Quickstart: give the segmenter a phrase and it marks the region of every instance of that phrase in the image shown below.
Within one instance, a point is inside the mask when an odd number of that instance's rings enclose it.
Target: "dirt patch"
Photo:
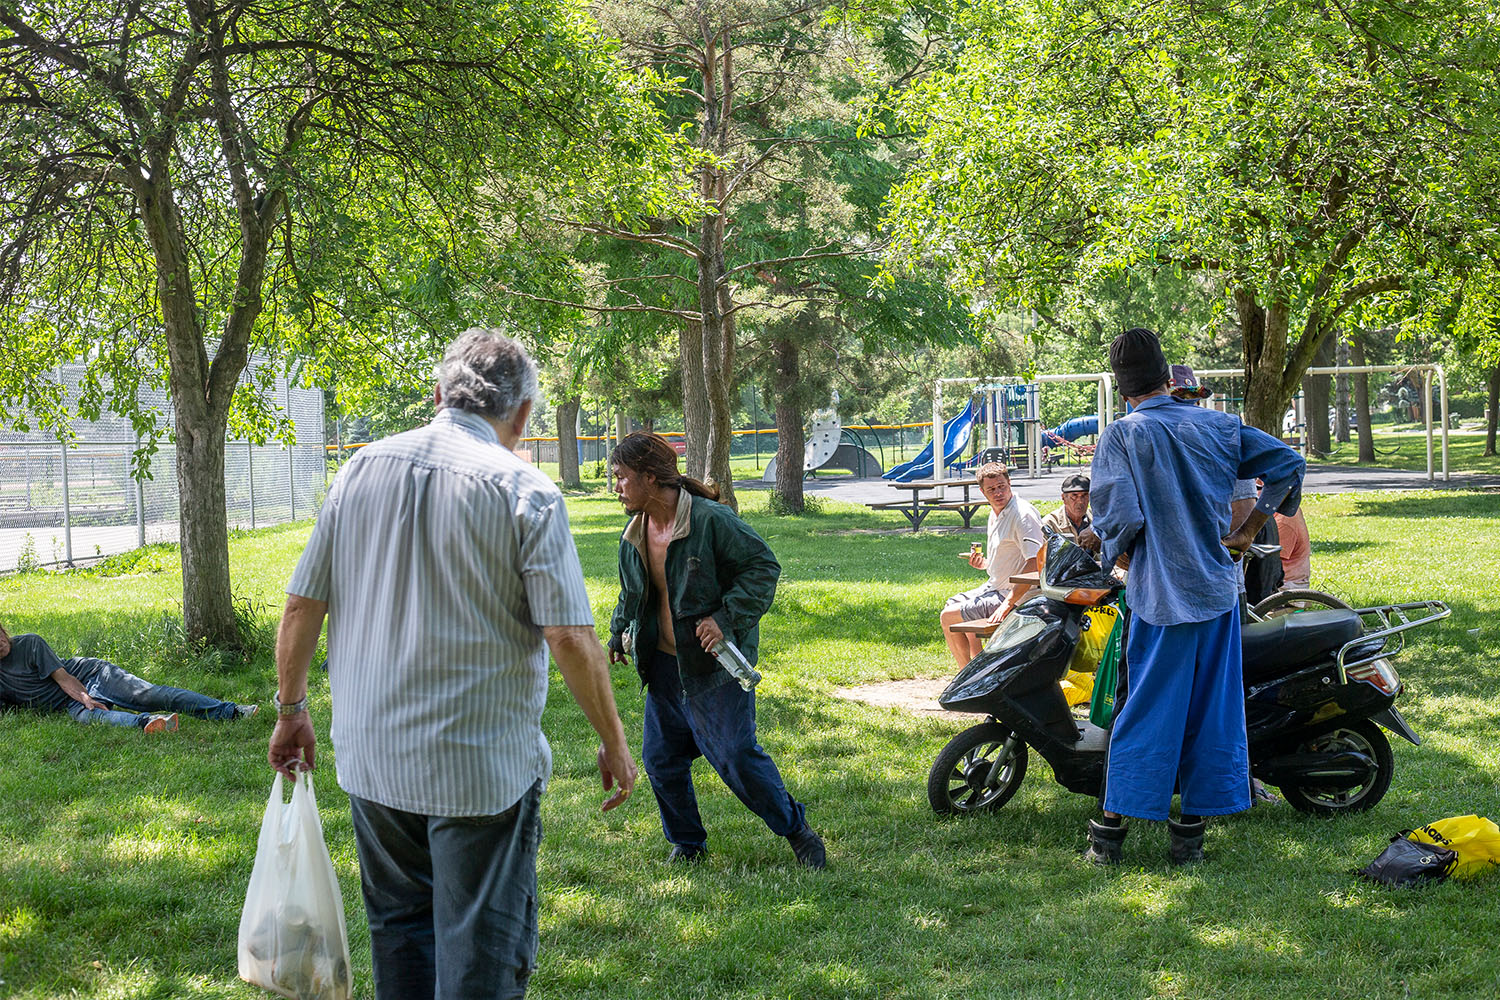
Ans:
[[[973,714],[948,712],[939,705],[937,698],[951,678],[938,678],[895,680],[835,689],[832,695],[846,700],[857,701],[881,707],[895,708],[918,715],[937,716],[950,716]]]

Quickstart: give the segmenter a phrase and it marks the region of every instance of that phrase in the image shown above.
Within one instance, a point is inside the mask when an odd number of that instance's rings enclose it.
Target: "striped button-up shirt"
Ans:
[[[593,619],[562,496],[553,482],[501,445],[491,426],[477,415],[446,408],[426,427],[365,447],[336,477],[286,591],[329,604],[328,644],[333,716],[331,731],[340,786],[351,794],[392,808],[426,815],[479,816],[503,812],[551,770],[551,752],[539,725],[549,681],[541,625],[592,625]]]

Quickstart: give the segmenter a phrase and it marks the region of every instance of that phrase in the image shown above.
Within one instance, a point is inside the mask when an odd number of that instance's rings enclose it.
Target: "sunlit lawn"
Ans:
[[[924,779],[934,754],[965,720],[916,717],[832,698],[835,686],[950,672],[934,623],[943,598],[973,581],[950,536],[906,531],[902,519],[833,503],[823,515],[792,520],[764,517],[765,493],[742,493],[744,507],[785,565],[776,605],[763,627],[760,735],[829,842],[830,870],[810,874],[699,764],[699,794],[714,853],[702,868],[668,869],[655,807],[646,785],[626,808],[600,817],[590,731],[556,677],[545,720],[557,766],[544,806],[542,953],[531,996],[546,998],[1143,997],[1225,998],[1488,997],[1500,994],[1493,944],[1500,931],[1500,879],[1394,892],[1349,877],[1400,829],[1470,811],[1500,818],[1496,661],[1500,648],[1500,585],[1494,553],[1500,510],[1494,494],[1436,492],[1309,498],[1305,506],[1315,543],[1313,584],[1362,604],[1436,597],[1452,603],[1453,619],[1418,635],[1397,664],[1409,686],[1400,707],[1426,744],[1395,743],[1397,773],[1389,796],[1371,812],[1326,822],[1276,804],[1212,827],[1207,865],[1180,872],[1165,865],[1165,830],[1138,823],[1122,871],[1096,871],[1077,860],[1092,802],[1058,789],[1035,754],[1025,787],[1000,814],[962,822],[939,821],[925,804]],[[0,997],[260,997],[235,977],[235,933],[271,774],[264,761],[270,714],[228,726],[185,720],[179,734],[157,738],[13,712],[0,717],[0,739],[12,748],[0,787]],[[174,626],[180,583],[172,550],[152,550],[122,575],[32,575],[0,579],[0,620],[14,631],[42,631],[62,650],[104,654],[153,679],[268,704],[275,678],[266,649],[247,665],[208,664],[177,651]],[[232,543],[233,577],[264,642],[308,524],[238,536]],[[359,994],[371,996],[367,944],[348,810],[326,742],[316,778],[327,833],[346,898]],[[614,599],[619,508],[597,492],[569,504],[597,615],[605,620]],[[642,703],[632,670],[618,670],[615,694],[637,747]],[[314,676],[314,714],[321,734],[329,721],[326,680]]]

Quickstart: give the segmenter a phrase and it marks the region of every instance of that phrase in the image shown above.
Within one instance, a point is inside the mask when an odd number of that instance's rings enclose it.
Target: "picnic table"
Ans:
[[[988,637],[998,628],[998,623],[993,623],[984,618],[978,620],[957,622],[950,626],[951,630],[956,633],[968,633]],[[1038,572],[1013,574],[1009,579],[1012,584],[1028,584],[1034,587],[1039,586],[1040,580]]]
[[[982,508],[988,508],[988,501],[981,496],[977,500],[971,497],[971,488],[978,486],[977,478],[969,477],[938,479],[929,479],[889,483],[895,489],[909,492],[909,497],[896,500],[867,504],[873,510],[899,510],[908,520],[914,533],[918,531],[925,518],[934,511],[947,510],[956,511],[962,516],[965,529],[971,527],[974,514]],[[938,496],[936,492],[939,487],[955,487],[963,490],[963,499],[950,499]]]

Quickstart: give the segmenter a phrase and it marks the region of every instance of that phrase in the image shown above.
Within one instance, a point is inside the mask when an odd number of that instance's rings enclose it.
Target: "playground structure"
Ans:
[[[886,478],[910,481],[929,477],[937,483],[939,496],[943,495],[942,483],[948,470],[959,467],[977,425],[985,427],[984,451],[999,448],[1010,466],[1032,478],[1051,470],[1043,449],[1059,445],[1088,455],[1092,448],[1076,444],[1077,438],[1102,433],[1113,417],[1113,375],[1107,372],[1085,374],[1038,375],[1029,380],[1013,376],[936,379],[933,406],[933,440],[944,440],[943,462],[933,463],[931,441],[915,461],[886,473]],[[1437,386],[1442,479],[1449,482],[1449,409],[1445,370],[1438,364],[1311,367],[1303,375],[1343,376],[1400,373],[1412,378],[1420,375],[1423,399],[1433,400],[1434,378]],[[1037,417],[1037,395],[1042,384],[1091,381],[1097,384],[1097,413],[1081,415],[1046,430]],[[950,423],[942,418],[943,387],[970,386],[970,399],[962,412]],[[1433,407],[1424,406],[1428,481],[1436,481]],[[1242,370],[1218,369],[1198,372],[1204,380],[1244,378]],[[1297,426],[1306,426],[1305,403],[1300,393],[1294,401]],[[1228,407],[1223,395],[1215,394],[1206,403],[1223,411]],[[1298,443],[1305,458],[1311,458],[1309,435],[1302,434]],[[976,410],[975,398],[984,400]]]
[[[974,397],[982,398],[981,411],[993,418],[983,420],[985,436],[981,454],[997,449],[1009,466],[1031,477],[1038,477],[1050,468],[1044,449],[1062,446],[1086,456],[1092,449],[1076,444],[1076,439],[1089,433],[1100,433],[1108,425],[1111,415],[1113,377],[1110,373],[1041,375],[1028,379],[1012,376],[940,379],[935,382],[933,413],[933,438],[947,440],[948,428],[942,414],[943,386],[970,386],[970,404],[955,422],[962,426],[965,414],[970,414],[968,434],[954,456],[962,454],[977,422],[972,418]],[[1093,381],[1097,386],[1095,415],[1075,417],[1053,428],[1043,428],[1039,415],[1039,394],[1041,385]],[[928,476],[941,484],[947,469],[957,464],[951,461],[937,464],[926,470]]]
[[[849,471],[857,477],[877,477],[882,475],[882,465],[863,444],[856,432],[843,427],[836,409],[831,408],[815,412],[806,430],[803,467],[804,475],[826,469],[837,469]],[[763,481],[774,482],[776,478],[776,459],[774,455],[768,462],[762,477]]]

